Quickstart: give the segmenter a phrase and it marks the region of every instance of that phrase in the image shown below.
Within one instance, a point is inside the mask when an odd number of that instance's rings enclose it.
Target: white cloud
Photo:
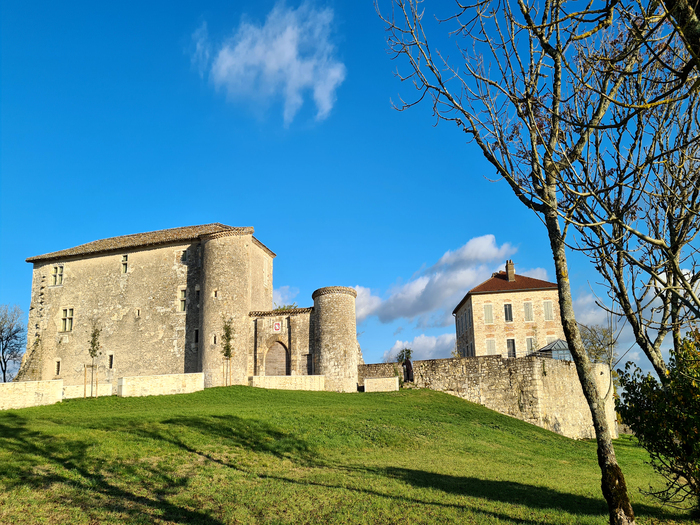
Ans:
[[[529,277],[546,281],[548,281],[548,274],[546,269],[540,268],[534,268],[518,272],[522,275]]]
[[[258,100],[264,103],[280,97],[284,100],[283,116],[286,126],[290,123],[303,104],[305,94],[311,93],[317,109],[316,120],[322,120],[328,116],[336,100],[336,90],[346,77],[346,68],[335,56],[335,48],[330,39],[334,13],[331,8],[317,9],[306,1],[297,9],[288,8],[280,1],[269,13],[263,25],[242,21],[232,37],[219,46],[211,56],[210,67],[210,46],[204,23],[191,37],[196,44],[192,57],[193,64],[200,68],[205,59],[210,77],[217,89],[224,89],[231,100]]]
[[[477,264],[489,263],[495,260],[499,260],[504,259],[517,250],[507,242],[498,248],[494,235],[490,234],[471,239],[462,247],[454,251],[447,251],[439,260],[433,268],[447,267],[448,268],[458,268],[471,267]]]
[[[486,235],[471,239],[465,245],[454,251],[447,251],[434,265],[420,271],[406,283],[389,290],[389,296],[385,299],[372,295],[369,289],[358,286],[358,302],[362,307],[362,315],[358,314],[358,323],[372,315],[376,315],[382,323],[388,323],[401,318],[416,320],[420,328],[450,326],[454,321],[451,313],[453,309],[470,289],[487,279],[496,269],[500,269],[506,258],[517,250],[507,243],[498,246],[494,235]],[[360,288],[364,294],[360,299]]]
[[[371,290],[368,288],[360,286],[356,286],[353,288],[357,291],[356,306],[356,315],[357,323],[361,323],[363,321],[374,312],[381,302],[381,298],[371,295]]]
[[[291,304],[292,300],[298,295],[299,289],[295,287],[287,286],[282,286],[273,290],[273,303],[280,306],[283,305]]]
[[[579,296],[573,301],[574,311],[577,322],[578,322],[587,326],[594,325],[602,325],[604,326],[608,324],[607,315],[605,311],[596,304],[596,297],[592,294],[588,293]]]
[[[391,349],[387,350],[384,354],[383,361],[393,358],[401,349],[406,348],[412,349],[412,360],[438,359],[450,357],[454,346],[456,337],[454,333],[447,333],[437,336],[427,336],[423,334],[416,337],[411,341],[403,341],[397,340]]]

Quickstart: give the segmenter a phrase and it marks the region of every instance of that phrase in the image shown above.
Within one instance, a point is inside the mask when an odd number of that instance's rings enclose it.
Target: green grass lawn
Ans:
[[[382,394],[345,394],[262,390],[245,387],[212,388],[195,394],[158,397],[73,400],[52,406],[0,412],[0,523],[198,523],[207,524],[250,523],[605,523],[608,517],[600,489],[595,443],[574,441],[439,392],[412,390]],[[615,443],[639,523],[690,523],[687,512],[662,507],[639,491],[661,482],[645,462],[648,455],[627,436]]]

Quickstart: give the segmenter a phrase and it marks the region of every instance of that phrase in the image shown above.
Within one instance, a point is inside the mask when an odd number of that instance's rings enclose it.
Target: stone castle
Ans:
[[[312,292],[313,306],[308,308],[273,309],[272,271],[275,254],[253,236],[253,228],[232,227],[216,223],[109,238],[27,259],[34,266],[26,351],[15,382],[0,384],[0,410],[48,404],[93,393],[93,372],[95,395],[140,396],[195,392],[204,388],[234,384],[274,388],[350,392],[398,389],[400,371],[395,363],[364,364],[356,335],[355,290],[347,287],[325,287]],[[552,360],[530,353],[540,339],[560,336],[557,285],[516,275],[511,260],[505,270],[470,291],[455,309],[458,348],[462,357],[413,362],[414,386],[442,391],[576,439],[594,437],[590,410],[583,395],[573,362]],[[605,410],[613,429],[615,419],[610,372],[605,365],[594,365],[598,387],[609,395]],[[232,358],[223,359],[225,325],[232,327]],[[100,353],[93,362],[88,351],[94,329],[99,330]]]
[[[344,287],[323,287],[312,293],[313,307],[273,310],[273,260],[276,255],[255,237],[253,227],[232,227],[216,223],[109,238],[27,259],[33,266],[32,293],[28,325],[28,347],[16,381],[62,380],[65,387],[75,386],[82,396],[86,364],[92,364],[87,348],[94,328],[98,328],[101,353],[95,360],[102,389],[116,393],[118,377],[203,373],[205,387],[227,384],[253,384],[255,378],[275,376],[323,376],[322,389],[356,393],[362,355],[356,338],[355,289]],[[233,328],[231,360],[223,360],[221,350],[224,321]]]

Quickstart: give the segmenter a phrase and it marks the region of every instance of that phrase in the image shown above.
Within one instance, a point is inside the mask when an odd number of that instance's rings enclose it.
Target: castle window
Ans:
[[[490,304],[485,304],[484,307],[484,324],[493,324],[493,312],[492,305]]]
[[[188,250],[184,250],[183,252],[182,250],[181,262],[183,263],[187,263],[188,254]]]
[[[527,322],[531,322],[534,320],[533,311],[533,307],[531,302],[524,302],[524,320]]]
[[[216,298],[218,297],[218,290],[214,290],[213,293],[213,297]]]
[[[199,330],[195,329],[194,332],[194,343],[198,343],[199,341]]]
[[[68,332],[72,331],[73,325],[73,314],[74,310],[71,308],[67,309],[62,309],[62,315],[61,332]]]
[[[554,319],[553,312],[552,301],[544,301],[544,315],[545,321],[551,321]]]
[[[516,356],[515,339],[507,339],[507,345],[508,357],[511,358],[515,358]]]
[[[56,376],[60,375],[61,369],[61,362],[60,360],[56,360],[55,367],[55,374]]]
[[[121,272],[122,274],[126,274],[127,273],[128,265],[128,255],[122,255],[122,267]]]
[[[136,309],[136,316],[139,317],[140,317],[141,313],[141,310],[140,309]]]
[[[183,313],[186,309],[186,289],[182,289],[184,290],[180,290],[179,301],[179,311]]]
[[[504,314],[505,322],[513,322],[512,304],[505,304],[504,307]]]
[[[495,344],[495,340],[493,339],[488,339],[484,342],[486,342],[486,354],[489,355],[495,355],[496,353]]]
[[[200,298],[200,290],[198,289],[196,290],[195,291],[195,301],[198,305],[199,304]]]
[[[213,344],[216,345],[217,343],[217,336],[215,335],[213,335]]]
[[[57,286],[62,285],[63,279],[63,267],[62,265],[58,265],[53,267],[52,274],[52,284],[53,286]]]
[[[111,353],[108,357],[108,367],[109,369],[113,369],[114,365],[114,355],[112,354]]]

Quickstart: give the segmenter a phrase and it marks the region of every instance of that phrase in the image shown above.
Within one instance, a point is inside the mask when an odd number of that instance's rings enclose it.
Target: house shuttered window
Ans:
[[[551,321],[554,319],[552,301],[544,301],[543,306],[544,304],[544,315],[545,321]]]
[[[495,341],[494,339],[487,339],[486,342],[486,354],[489,355],[494,355],[496,354]]]
[[[535,338],[533,337],[527,337],[526,342],[527,348],[527,352],[528,354],[532,353],[536,351],[535,344]]]
[[[493,324],[493,309],[491,304],[485,304],[484,307],[484,323],[487,324]]]
[[[533,306],[531,302],[525,302],[524,305],[524,320],[527,322],[532,322],[534,319],[533,310]]]

